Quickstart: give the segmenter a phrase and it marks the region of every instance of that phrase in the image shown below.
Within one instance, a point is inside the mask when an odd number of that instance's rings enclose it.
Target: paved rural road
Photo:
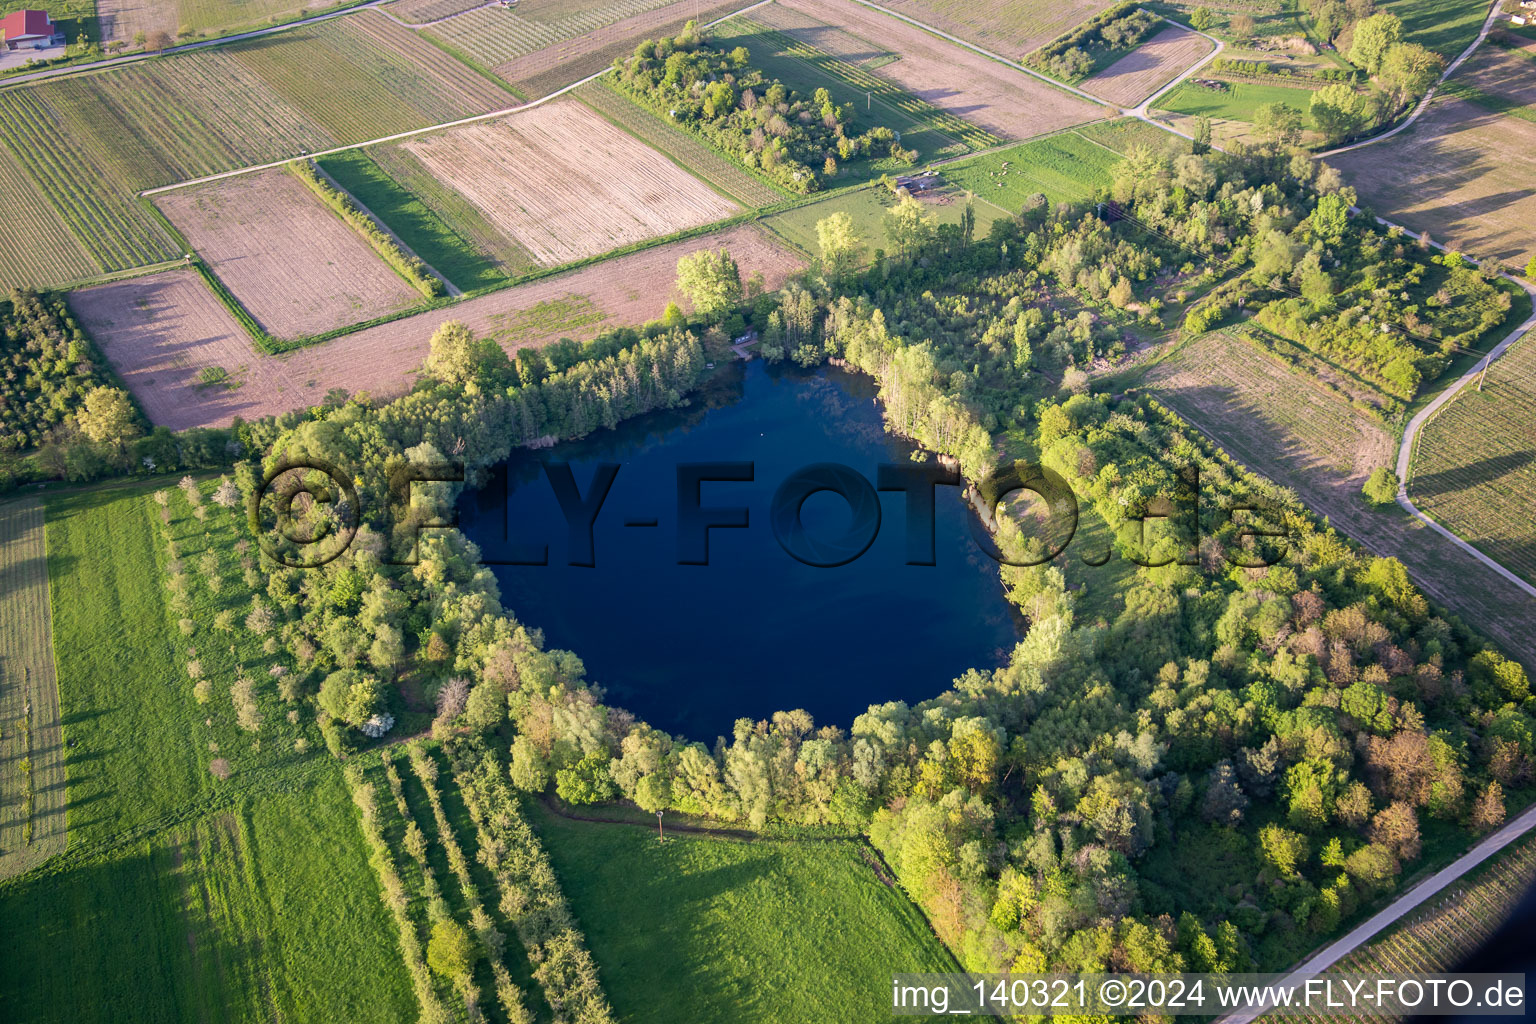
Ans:
[[[1396,472],[1400,482],[1396,500],[1399,505],[1415,517],[1530,595],[1536,598],[1536,587],[1511,571],[1425,514],[1412,502],[1407,493],[1414,444],[1420,430],[1428,420],[1475,378],[1501,356],[1512,344],[1536,328],[1536,311],[1532,316],[1516,328],[1465,374],[1410,420],[1405,429],[1397,457]],[[1519,284],[1536,300],[1536,285],[1512,278]]]
[[[1281,980],[1278,985],[1301,985],[1308,978],[1328,969],[1344,957],[1419,906],[1454,883],[1469,871],[1536,827],[1536,804],[1532,804],[1516,817],[1472,847],[1466,854],[1409,890],[1371,918],[1319,952]],[[1227,1015],[1219,1019],[1218,1024],[1249,1024],[1263,1013],[1261,1008]]]
[[[1371,145],[1392,137],[1405,130],[1426,110],[1440,84],[1450,77],[1459,67],[1484,41],[1497,19],[1503,0],[1494,0],[1488,16],[1476,38],[1445,70],[1434,85],[1430,87],[1407,119],[1401,124],[1389,131],[1362,141],[1314,155],[1314,159],[1322,159]]]
[[[275,26],[171,47],[157,53],[141,52],[89,63],[43,70],[0,79],[0,89],[18,84],[74,74],[81,74],[159,57],[256,38],[287,31],[307,25],[349,15],[358,11],[380,7],[392,0],[369,0],[369,2]]]
[[[1123,111],[1127,115],[1156,124],[1148,113],[1151,104],[1184,82],[1201,68],[1219,56],[1225,47],[1224,43],[1215,37],[1194,29],[1190,26],[1163,18],[1170,24],[1202,36],[1214,44],[1214,49],[1167,84],[1153,93],[1134,109]],[[1158,125],[1167,129],[1167,125]]]

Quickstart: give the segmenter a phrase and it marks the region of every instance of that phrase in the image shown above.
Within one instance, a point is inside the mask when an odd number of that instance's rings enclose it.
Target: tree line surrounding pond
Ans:
[[[678,324],[678,310],[649,325],[515,359],[451,323],[434,338],[427,377],[414,393],[380,408],[357,400],[240,428],[242,441],[269,465],[316,456],[352,470],[367,514],[351,547],[320,570],[267,567],[252,608],[294,654],[335,753],[347,754],[408,674],[436,695],[438,732],[471,731],[505,743],[510,785],[580,803],[616,799],[762,826],[774,822],[865,830],[969,970],[1231,970],[1281,967],[1396,884],[1429,850],[1449,849],[1503,821],[1507,802],[1528,797],[1536,726],[1526,673],[1416,591],[1400,562],[1363,553],[1275,486],[1244,471],[1148,396],[1092,394],[1080,367],[1121,340],[1109,325],[1157,317],[1171,267],[1193,289],[1186,326],[1260,309],[1292,310],[1302,342],[1346,324],[1359,303],[1416,315],[1429,331],[1391,352],[1432,377],[1445,340],[1472,330],[1468,302],[1499,303],[1494,286],[1465,267],[1433,263],[1406,241],[1346,215],[1353,196],[1314,162],[1269,147],[1232,155],[1132,156],[1112,186],[1113,218],[1094,205],[1028,208],[976,238],[972,219],[941,227],[906,202],[891,213],[891,250],[872,253],[847,223],[827,223],[818,266],[779,295],[748,297],[727,254],[710,254],[681,267],[683,290],[710,313]],[[1002,668],[970,671],[926,702],[877,704],[850,723],[817,723],[801,709],[745,720],[713,743],[665,734],[606,702],[576,653],[549,649],[500,602],[495,579],[456,530],[410,531],[438,514],[432,484],[393,508],[385,480],[406,459],[493,465],[517,445],[579,436],[625,417],[685,402],[727,340],[722,321],[746,315],[763,328],[765,354],[813,365],[835,358],[877,379],[892,428],[959,462],[973,480],[999,466],[998,430],[1073,485],[1086,509],[1107,524],[1115,558],[1145,561],[1109,599],[1075,588],[1059,565],[1006,567],[1003,580],[1030,628]],[[1290,536],[1279,564],[1251,567],[1255,544],[1221,507],[1257,498]],[[1193,521],[1143,531],[1139,519],[1178,495],[1193,468],[1210,496]],[[1005,516],[998,541],[1016,562],[1039,546]],[[1455,305],[1410,300],[1431,286],[1469,290]],[[249,495],[263,466],[244,463],[235,478]],[[416,565],[388,565],[391,548],[418,554]]]

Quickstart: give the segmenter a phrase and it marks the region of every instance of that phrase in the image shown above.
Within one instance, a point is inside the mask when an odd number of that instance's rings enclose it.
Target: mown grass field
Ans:
[[[1157,102],[1157,108],[1175,113],[1195,116],[1202,115],[1252,123],[1258,106],[1279,101],[1300,111],[1305,125],[1311,127],[1310,108],[1312,90],[1297,87],[1242,82],[1228,84],[1228,89],[1219,92],[1187,82]]]
[[[851,842],[738,841],[673,834],[662,844],[648,828],[572,821],[531,806],[529,814],[547,848],[563,889],[584,930],[617,1015],[630,1024],[728,1020],[742,1024],[819,1020],[872,1022],[889,1019],[891,972],[955,970],[952,960],[903,893],[882,883]]]
[[[1488,14],[1489,5],[1481,0],[1384,0],[1377,8],[1395,14],[1403,21],[1404,41],[1423,45],[1451,61],[1474,40]]]
[[[145,189],[408,130],[510,106],[516,99],[502,88],[372,11],[270,37],[0,91],[0,132],[15,161],[37,184],[62,223],[103,270],[120,270],[176,258],[182,251],[136,193]],[[44,238],[58,232],[42,217]]]
[[[972,191],[980,198],[1014,213],[1020,212],[1029,196],[1043,192],[1052,204],[1089,198],[1100,188],[1109,186],[1120,159],[1113,153],[1074,132],[1068,132],[944,167],[940,173],[958,188]]]
[[[852,217],[856,231],[869,250],[867,258],[878,248],[890,249],[884,222],[885,215],[897,202],[893,195],[876,185],[767,216],[762,222],[779,236],[813,256],[820,250],[815,224],[835,213],[846,212]],[[965,195],[951,189],[943,203],[925,202],[925,212],[938,223],[959,224],[965,208]],[[992,221],[1009,215],[1007,211],[985,202],[978,201],[974,203],[977,236],[984,236]]]
[[[1408,487],[1411,499],[1427,514],[1526,580],[1536,582],[1536,451],[1536,333],[1519,340],[1488,371],[1480,392],[1475,384],[1467,386],[1425,425],[1416,444]]]
[[[193,635],[178,630],[167,607],[157,506],[141,486],[56,495],[47,501],[47,551],[69,785],[69,849],[36,871],[0,884],[0,930],[7,936],[6,969],[0,976],[0,999],[7,1021],[213,1021],[295,1019],[395,1022],[414,1016],[413,1001],[337,765],[322,752],[299,753],[294,741],[320,742],[309,723],[290,723],[265,669],[273,661],[245,629],[225,634],[212,627],[214,611],[247,603],[234,585],[214,596],[198,576],[191,589]],[[235,575],[235,516],[218,507],[198,522],[177,491],[171,496],[174,532],[186,562],[212,550],[225,576]],[[254,735],[237,729],[228,690],[237,665],[256,677],[262,729]],[[185,665],[193,646],[214,689],[208,705],[196,702]],[[214,757],[227,758],[234,774],[220,781],[208,769]],[[132,652],[133,672],[125,674],[124,652]]]
[[[574,95],[609,121],[663,153],[725,195],[747,207],[760,208],[773,205],[789,197],[789,193],[751,173],[695,135],[670,123],[661,116],[641,107],[607,84],[605,79],[582,86]]]
[[[7,583],[0,591],[0,879],[17,875],[62,852],[65,846],[65,755],[59,721],[59,705],[52,650],[42,501],[34,497],[0,503],[0,573]]]
[[[1133,145],[1147,146],[1155,152],[1171,146],[1182,148],[1188,146],[1188,141],[1145,121],[1135,118],[1121,118],[1081,126],[1073,130],[1079,135],[1122,155],[1127,154]]]
[[[417,196],[408,191],[388,175],[362,150],[352,150],[317,161],[321,168],[362,203],[422,259],[462,290],[469,291],[498,284],[508,279],[498,263],[460,235]]]

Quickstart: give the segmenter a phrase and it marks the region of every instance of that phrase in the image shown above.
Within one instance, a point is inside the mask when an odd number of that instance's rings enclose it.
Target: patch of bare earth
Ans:
[[[1197,33],[1171,25],[1107,68],[1083,82],[1081,86],[1084,90],[1126,108],[1134,108],[1210,52],[1214,44]]]
[[[1294,377],[1282,391],[1268,396],[1228,382],[1229,371],[1242,368],[1228,359],[1203,368],[1184,364],[1182,354],[1149,374],[1149,384],[1163,401],[1243,464],[1294,492],[1305,505],[1376,555],[1399,558],[1426,594],[1454,612],[1530,666],[1536,666],[1536,635],[1529,627],[1536,619],[1536,601],[1442,536],[1394,507],[1381,512],[1367,507],[1361,494],[1362,473],[1391,461],[1393,441],[1365,418],[1357,416],[1356,439],[1316,426],[1320,416],[1340,422],[1351,411],[1346,403],[1311,389],[1301,377]],[[1343,448],[1334,454],[1320,448],[1335,442]]]
[[[559,265],[631,244],[722,219],[740,210],[685,171],[575,100],[562,100],[488,122],[480,122],[410,141],[403,144],[435,177],[457,191],[497,227],[546,266]]]
[[[676,35],[686,22],[697,18],[706,23],[747,5],[748,0],[698,4],[698,0],[679,0],[672,4],[626,18],[575,38],[561,42],[496,66],[494,73],[531,97],[546,95],[604,69],[617,57],[632,52],[635,44],[644,39]]]
[[[1469,102],[1444,94],[1436,96],[1422,117],[1407,130],[1391,139],[1328,159],[1357,190],[1361,200],[1380,215],[1418,230],[1428,230],[1435,241],[1480,257],[1489,255],[1522,267],[1536,252],[1536,124],[1505,114],[1496,114]]]
[[[877,42],[901,58],[871,72],[930,104],[1003,138],[1021,140],[1104,116],[1107,110],[885,14],[846,0],[783,0],[784,5],[827,25],[838,26],[855,35]]]
[[[175,429],[227,425],[237,416],[249,420],[318,404],[333,387],[386,399],[407,392],[427,354],[430,337],[447,320],[461,320],[481,335],[495,338],[508,352],[568,337],[583,342],[606,330],[656,318],[675,297],[676,262],[683,255],[706,248],[730,250],[745,279],[758,272],[772,290],[804,265],[804,259],[755,226],[739,227],[657,247],[367,329],[280,356],[261,354],[192,270],[178,270],[77,291],[70,296],[71,307],[154,422]],[[198,385],[199,371],[206,366],[222,366],[239,385],[232,390]]]
[[[315,335],[402,309],[422,300],[423,296],[386,265],[362,237],[328,208],[301,182],[280,167],[166,193],[157,198],[157,205],[264,330],[279,338],[292,339]]]
[[[137,33],[142,32],[147,35],[160,29],[175,34],[178,27],[176,5],[165,0],[96,0],[96,18],[102,42],[122,41],[131,43]]]
[[[1101,0],[995,0],[981,4],[973,0],[886,0],[882,5],[914,19],[1011,58],[1018,59],[1086,20],[1106,6]]]

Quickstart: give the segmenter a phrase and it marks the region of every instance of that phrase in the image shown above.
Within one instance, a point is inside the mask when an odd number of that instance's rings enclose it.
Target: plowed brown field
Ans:
[[[740,209],[671,162],[575,100],[565,99],[493,121],[464,126],[402,144],[435,176],[461,194],[497,227],[547,267],[562,264],[728,217]]]
[[[875,42],[901,58],[872,72],[928,103],[1003,138],[1021,140],[1114,113],[971,51],[936,37],[912,25],[848,0],[780,0],[784,5],[829,26],[837,26],[858,37]]]
[[[353,323],[366,321],[419,302],[422,296],[385,264],[358,233],[323,205],[304,184],[282,169],[274,169],[162,194],[158,206],[259,324],[275,337],[291,339],[318,334]]]
[[[703,248],[728,248],[745,277],[761,272],[769,289],[775,289],[803,265],[803,259],[757,227],[743,226],[654,248],[375,327],[277,357],[261,354],[192,270],[179,270],[85,289],[71,294],[71,307],[155,424],[177,429],[226,425],[236,416],[251,420],[319,403],[332,387],[388,399],[407,391],[426,356],[431,335],[445,320],[461,320],[510,351],[567,337],[584,342],[604,330],[657,318],[673,296],[678,258]],[[199,386],[198,375],[206,367],[222,367],[238,387]]]
[[[1214,45],[1200,34],[1171,25],[1107,68],[1083,82],[1083,90],[1127,108],[1135,107],[1210,52]]]

